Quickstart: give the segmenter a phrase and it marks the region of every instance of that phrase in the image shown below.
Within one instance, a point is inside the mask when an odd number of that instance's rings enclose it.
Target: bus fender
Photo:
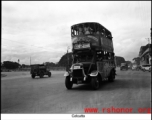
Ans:
[[[98,76],[99,72],[97,71],[92,71],[94,72],[90,72],[92,73],[89,75],[93,77],[94,75],[94,77],[97,76]]]

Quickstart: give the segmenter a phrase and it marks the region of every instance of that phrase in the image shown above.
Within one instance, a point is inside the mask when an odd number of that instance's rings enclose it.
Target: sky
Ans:
[[[31,64],[40,64],[44,62],[52,62],[57,63],[60,59],[67,51],[68,47],[70,52],[72,47],[71,38],[71,33],[70,27],[74,24],[85,22],[98,22],[111,31],[113,38],[114,51],[116,56],[120,56],[124,57],[126,61],[128,60],[132,61],[133,57],[138,57],[140,47],[146,45],[148,42],[147,38],[150,38],[151,18],[151,1],[2,1],[1,42],[1,62],[5,61],[9,61],[18,62],[18,58],[21,65],[22,64],[30,64],[30,57],[31,59]]]

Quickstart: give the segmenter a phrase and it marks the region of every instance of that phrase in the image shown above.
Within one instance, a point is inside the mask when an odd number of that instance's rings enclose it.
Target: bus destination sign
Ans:
[[[73,45],[74,50],[75,49],[79,49],[90,48],[90,43],[77,43]]]

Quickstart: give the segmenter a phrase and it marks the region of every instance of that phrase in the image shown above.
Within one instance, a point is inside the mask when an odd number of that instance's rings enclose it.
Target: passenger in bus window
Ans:
[[[108,38],[111,39],[112,39],[112,37],[109,33]]]
[[[74,36],[74,31],[72,31],[72,36]]]
[[[106,58],[106,51],[104,51],[104,56],[103,54],[104,61]]]
[[[106,52],[105,57],[107,61],[108,58],[108,52]]]
[[[110,38],[108,34],[107,37],[108,38]]]
[[[96,34],[100,34],[99,30],[97,30]]]
[[[105,36],[103,32],[100,33],[102,34],[100,35]]]
[[[89,27],[84,27],[84,30],[85,34],[90,34]]]
[[[109,59],[111,59],[111,53],[109,53]]]
[[[106,36],[104,28],[102,31],[102,35],[105,37]]]
[[[109,60],[110,58],[110,53],[108,51],[107,56]]]
[[[81,27],[79,27],[79,35],[82,35],[83,33],[83,28]]]

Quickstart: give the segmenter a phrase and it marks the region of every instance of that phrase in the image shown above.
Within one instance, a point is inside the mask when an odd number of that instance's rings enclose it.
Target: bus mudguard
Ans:
[[[91,72],[90,76],[98,76],[99,72],[98,71],[95,71]]]

